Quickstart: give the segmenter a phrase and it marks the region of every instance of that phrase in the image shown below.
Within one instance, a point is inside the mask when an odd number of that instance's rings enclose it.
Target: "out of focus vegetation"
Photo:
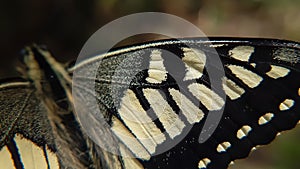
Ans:
[[[300,1],[294,0],[228,0],[224,1],[218,0],[153,0],[149,1],[143,0],[91,0],[87,1],[79,0],[29,0],[25,1],[2,1],[0,7],[0,18],[1,22],[0,31],[1,35],[0,42],[0,77],[4,77],[15,75],[14,64],[21,48],[34,42],[45,44],[54,54],[58,60],[66,61],[77,56],[81,48],[87,39],[98,29],[105,24],[122,16],[138,12],[163,12],[173,14],[188,20],[198,26],[203,32],[209,36],[267,37],[300,41]],[[253,153],[248,160],[238,160],[232,168],[265,168],[276,168],[284,169],[297,168],[297,161],[300,157],[299,148],[299,142],[300,138],[294,135],[299,135],[300,129],[288,133],[296,133],[293,135],[285,134],[270,146],[264,147]]]

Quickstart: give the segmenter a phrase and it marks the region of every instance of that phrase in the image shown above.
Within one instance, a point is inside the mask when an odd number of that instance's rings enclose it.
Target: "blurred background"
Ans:
[[[283,39],[296,41],[300,41],[300,1],[296,0],[228,0],[224,1],[218,0],[154,0],[150,1],[142,0],[91,0],[87,1],[79,0],[28,0],[19,2],[11,1],[2,1],[0,8],[0,22],[1,20],[0,32],[1,36],[0,41],[1,56],[0,54],[0,78],[17,75],[14,66],[21,49],[26,45],[34,43],[45,44],[58,60],[63,62],[76,58],[81,48],[85,42],[94,32],[107,23],[125,15],[141,12],[163,12],[176,15],[185,19],[195,24],[208,36],[260,37]],[[230,167],[233,169],[241,168],[272,169],[294,169],[299,168],[298,159],[300,155],[299,135],[300,129],[286,132],[270,145],[263,147],[252,153],[248,159],[244,160],[238,160]],[[142,37],[140,41],[144,41],[148,39]]]

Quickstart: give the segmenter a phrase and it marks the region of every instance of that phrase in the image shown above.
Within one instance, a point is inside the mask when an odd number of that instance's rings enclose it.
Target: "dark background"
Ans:
[[[125,15],[141,12],[163,12],[173,14],[183,18],[197,25],[206,35],[211,36],[264,37],[300,41],[300,1],[294,0],[228,0],[224,1],[220,0],[123,0],[108,0],[104,1],[86,0],[28,0],[19,2],[11,1],[2,1],[0,7],[0,19],[1,23],[0,28],[0,77],[16,76],[14,66],[20,51],[24,46],[33,43],[45,44],[52,52],[59,61],[66,61],[76,58],[81,48],[87,39],[97,30],[102,26],[107,23]],[[273,143],[256,151],[246,160],[239,160],[230,168],[283,169],[297,168],[300,155],[299,135],[300,129],[285,133]],[[141,41],[146,40],[142,38]]]

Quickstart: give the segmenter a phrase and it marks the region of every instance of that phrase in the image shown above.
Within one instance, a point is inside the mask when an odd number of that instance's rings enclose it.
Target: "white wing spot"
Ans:
[[[258,149],[256,147],[252,147],[251,150],[252,151],[256,151]]]
[[[217,152],[222,153],[222,152],[226,152],[227,149],[231,147],[231,143],[229,142],[224,142],[219,144],[218,144],[217,148]]]
[[[173,110],[170,106],[167,101],[158,90],[154,89],[148,89],[143,89],[144,96],[145,96],[150,104],[150,108],[151,107],[161,123],[163,124],[164,128],[169,135],[172,139],[176,136],[180,134],[185,126],[185,124],[181,121],[179,117]]]
[[[266,73],[266,75],[267,75],[272,78],[275,79],[276,79],[287,76],[289,74],[290,70],[286,68],[280,66],[272,65],[271,66],[271,70]]]
[[[244,137],[248,136],[249,133],[252,129],[250,126],[246,125],[242,126],[237,132],[237,138],[240,139],[244,138]]]
[[[210,111],[215,110],[219,110],[224,106],[225,102],[220,96],[213,91],[207,87],[205,85],[196,83],[193,83],[189,85],[188,88],[191,93]]]
[[[250,63],[251,66],[255,68],[256,67],[256,63]]]
[[[19,135],[16,135],[14,139],[18,148],[18,150],[24,166],[24,168],[47,168],[48,166],[44,153],[43,149],[38,146],[34,143],[27,139]],[[48,153],[50,150],[46,152],[49,156],[47,158],[52,160],[51,162],[50,160],[51,167],[55,168],[59,168],[59,164],[56,155],[53,153]]]
[[[144,168],[140,162],[136,158],[132,158],[131,159],[132,155],[128,150],[129,149],[125,148],[123,144],[119,144],[118,146],[120,154],[119,158],[122,158],[122,163],[123,161],[124,168],[133,169],[144,169]]]
[[[118,110],[120,116],[124,122],[127,126],[137,138],[151,154],[155,152],[156,148],[157,145],[161,143],[166,139],[164,134],[162,133],[161,132],[159,128],[157,128],[153,121],[148,115],[147,113],[140,104],[139,100],[136,98],[135,94],[132,90],[128,89],[123,96],[120,108]]]
[[[274,114],[272,113],[267,113],[265,114],[259,118],[258,123],[260,125],[262,125],[268,123],[274,116]]]
[[[182,48],[183,52],[184,52],[184,56],[182,59],[185,65],[186,69],[186,73],[184,79],[185,80],[189,80],[199,78],[203,75],[203,71],[205,66],[206,60],[206,56],[203,51],[193,48]]]
[[[204,116],[204,115],[203,111],[196,106],[184,95],[177,90],[172,88],[170,88],[169,91],[172,96],[172,97],[175,101],[181,110],[183,114],[187,119],[190,124],[193,124],[200,121]]]
[[[150,55],[151,59],[149,65],[148,75],[149,75],[146,79],[149,83],[153,83],[157,84],[161,83],[161,82],[166,80],[167,76],[167,72],[165,67],[163,63],[162,52],[158,50],[153,50]]]
[[[236,83],[225,77],[223,78],[222,79],[223,84],[222,82],[223,89],[228,97],[232,100],[233,100],[237,99],[241,97],[241,95],[245,93],[245,90],[236,84]]]
[[[208,158],[203,158],[205,159],[200,160],[198,164],[198,168],[201,169],[206,169],[208,164],[212,163],[210,162],[212,161]]]
[[[287,110],[291,108],[294,104],[294,100],[290,99],[285,99],[281,104],[280,102],[279,109],[282,111]]]
[[[112,118],[112,124],[111,129],[114,133],[129,149],[137,158],[140,158],[145,160],[149,160],[151,157],[151,155],[149,153],[140,143],[130,132],[122,123],[120,120],[118,120],[114,115]]]
[[[4,148],[3,146],[0,152],[0,164],[1,168],[8,169],[15,169],[15,168],[12,158],[11,159],[11,154],[7,147],[6,145]]]
[[[255,88],[256,87],[260,84],[263,79],[262,77],[255,73],[240,66],[234,65],[227,65],[227,66],[232,72],[232,73],[236,75],[236,77],[243,81],[243,83],[244,83],[251,88]]]
[[[244,62],[248,62],[251,56],[254,51],[254,47],[250,46],[238,46],[233,49],[229,51],[229,55],[233,58],[237,60],[243,61]]]

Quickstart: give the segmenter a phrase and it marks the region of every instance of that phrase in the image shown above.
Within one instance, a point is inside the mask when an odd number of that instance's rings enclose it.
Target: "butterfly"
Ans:
[[[255,146],[269,144],[280,132],[294,128],[300,119],[300,83],[297,79],[300,74],[300,43],[285,40],[244,38],[186,38],[154,41],[113,49],[106,53],[97,55],[66,65],[57,62],[45,47],[37,45],[26,47],[23,52],[22,66],[18,67],[21,76],[17,78],[3,79],[0,84],[0,165],[6,168],[46,168],[50,169],[61,168],[124,168],[185,168],[189,169],[200,168],[218,169],[225,168],[236,159],[245,158]],[[114,150],[107,152],[107,147]]]

